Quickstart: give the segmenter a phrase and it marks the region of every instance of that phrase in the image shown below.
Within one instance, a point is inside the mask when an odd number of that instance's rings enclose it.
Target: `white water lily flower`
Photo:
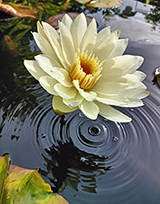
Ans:
[[[119,35],[119,30],[111,33],[109,26],[97,33],[97,27],[95,19],[93,19],[87,28],[86,16],[82,13],[73,22],[68,15],[64,15],[62,22],[59,22],[60,34],[55,29],[45,22],[42,22],[43,28],[38,21],[38,33],[34,32],[33,35],[36,42],[42,54],[35,56],[35,60],[25,60],[24,64],[28,70],[40,83],[43,88],[49,93],[54,95],[52,103],[53,108],[56,113],[69,113],[79,108],[88,118],[95,120],[99,114],[110,120],[118,122],[128,122],[132,119],[110,106],[131,107],[136,107],[144,105],[141,99],[147,96],[146,87],[142,82],[145,77],[144,73],[140,71],[136,71],[143,62],[143,58],[139,56],[125,55],[122,56],[126,48],[128,41],[127,39],[118,39]]]

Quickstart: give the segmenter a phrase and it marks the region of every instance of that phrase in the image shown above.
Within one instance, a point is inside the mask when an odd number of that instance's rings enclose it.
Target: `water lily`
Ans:
[[[69,16],[65,15],[59,25],[59,33],[51,26],[43,21],[41,25],[38,21],[37,25],[38,33],[34,32],[33,35],[36,42],[42,54],[35,56],[35,60],[25,60],[24,63],[29,72],[36,78],[44,89],[49,93],[53,95],[52,105],[55,112],[61,114],[68,113],[80,109],[84,115],[91,119],[95,120],[99,114],[110,120],[118,122],[128,122],[132,119],[125,115],[114,108],[115,106],[124,107],[136,107],[144,105],[141,99],[147,96],[146,87],[142,82],[145,77],[144,73],[137,70],[143,62],[143,58],[139,56],[123,55],[128,43],[128,39],[119,39],[119,31],[110,32],[110,27],[106,27],[97,34],[97,25],[95,19],[93,19],[87,28],[86,16],[82,13],[73,22]]]
[[[84,4],[89,7],[105,8],[107,8],[118,7],[122,5],[123,1],[121,0],[89,0],[91,1],[87,0],[75,0],[78,2]]]

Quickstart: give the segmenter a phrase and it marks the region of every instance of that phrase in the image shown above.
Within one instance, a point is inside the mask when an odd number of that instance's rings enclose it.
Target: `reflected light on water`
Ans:
[[[0,97],[2,103],[0,111],[0,155],[9,154],[12,164],[33,169],[37,168],[43,177],[51,186],[53,191],[61,194],[72,204],[90,203],[111,204],[158,204],[160,199],[160,164],[159,160],[160,150],[160,142],[159,138],[160,128],[159,124],[160,118],[160,104],[159,97],[160,89],[152,84],[153,75],[155,68],[159,66],[160,41],[159,30],[152,30],[152,25],[145,22],[138,18],[144,14],[137,12],[137,15],[127,18],[123,18],[117,15],[110,17],[103,16],[101,11],[93,15],[99,19],[104,19],[102,24],[111,25],[112,30],[121,29],[121,38],[128,37],[130,40],[129,45],[126,51],[127,54],[140,55],[145,58],[144,64],[140,69],[148,75],[144,82],[148,88],[150,96],[143,100],[145,106],[137,108],[118,108],[127,115],[132,118],[132,122],[128,123],[117,123],[107,120],[100,116],[95,120],[92,121],[87,118],[78,110],[72,113],[62,116],[55,115],[51,106],[52,96],[48,95],[39,85],[27,72],[24,67],[22,62],[27,54],[22,52],[17,58],[10,57],[9,60],[0,61],[3,65],[3,71],[1,68],[0,81],[1,88]],[[4,51],[5,47],[1,40],[3,51],[0,58],[8,59],[8,51]],[[26,38],[28,45],[26,53],[30,52],[29,42]],[[127,1],[135,4],[135,1]],[[30,46],[34,47],[33,42]],[[122,10],[125,9],[123,4]]]

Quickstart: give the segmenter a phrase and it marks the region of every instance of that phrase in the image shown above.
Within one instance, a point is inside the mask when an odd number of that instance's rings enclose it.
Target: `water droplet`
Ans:
[[[45,139],[46,135],[44,134],[42,134],[42,139]]]
[[[81,111],[79,114],[80,117],[84,117],[84,115]]]
[[[116,142],[120,139],[118,137],[114,136],[112,140],[114,141],[112,142]]]
[[[89,127],[88,131],[90,135],[94,135],[92,136],[98,135],[101,131],[98,127],[94,126],[90,126],[92,127]]]
[[[109,120],[105,118],[102,120],[107,121]]]
[[[144,39],[145,42],[149,43],[149,39]]]
[[[84,158],[86,157],[82,157],[81,156],[80,161],[85,162],[89,159]]]
[[[128,109],[132,112],[135,110],[132,108]]]
[[[11,164],[11,155],[9,153],[5,153],[1,156],[3,156],[7,155],[9,159],[9,163]]]

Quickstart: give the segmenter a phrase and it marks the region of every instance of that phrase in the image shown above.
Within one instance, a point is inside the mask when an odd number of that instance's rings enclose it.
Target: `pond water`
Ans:
[[[0,22],[1,31],[0,36],[0,96],[1,101],[0,112],[0,155],[9,154],[12,164],[20,166],[25,168],[38,169],[44,180],[50,184],[53,191],[59,193],[71,204],[86,204],[91,203],[98,204],[158,204],[160,199],[160,89],[157,85],[153,85],[154,71],[160,64],[160,27],[150,22],[146,22],[146,17],[151,6],[144,7],[140,2],[128,0],[124,1],[124,5],[119,8],[111,9],[108,17],[108,10],[104,9],[91,13],[85,9],[85,13],[89,16],[95,17],[99,25],[99,30],[106,26],[111,26],[112,31],[117,30],[121,30],[121,38],[129,38],[129,44],[125,53],[128,54],[144,56],[145,60],[143,64],[140,68],[147,76],[143,83],[148,87],[150,95],[143,100],[145,106],[137,108],[127,108],[119,109],[133,119],[131,123],[115,123],[107,120],[100,116],[94,121],[89,120],[78,110],[72,113],[62,116],[55,115],[51,106],[52,96],[47,93],[27,71],[23,64],[23,60],[31,58],[37,53],[37,49],[29,30],[36,30],[35,26],[36,20],[14,19],[10,20],[7,27],[6,22]]]

